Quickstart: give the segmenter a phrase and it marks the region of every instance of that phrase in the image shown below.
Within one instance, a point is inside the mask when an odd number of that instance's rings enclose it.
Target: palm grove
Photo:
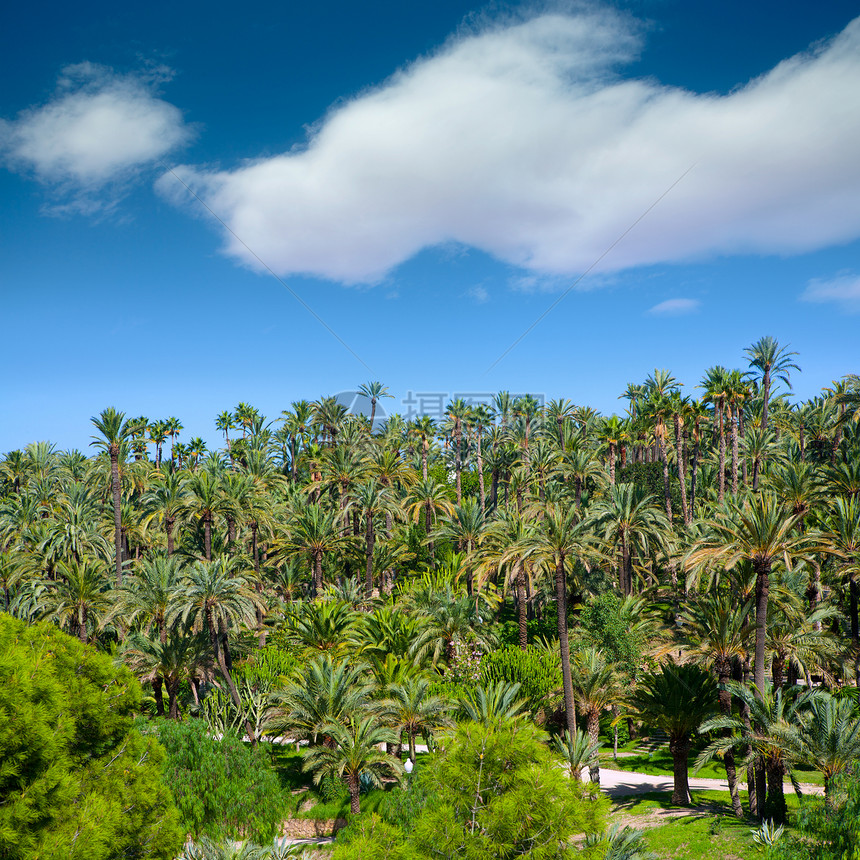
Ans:
[[[523,720],[541,727],[574,776],[586,767],[597,781],[600,732],[665,730],[674,760],[674,803],[689,803],[688,760],[695,741],[700,765],[717,756],[724,766],[736,815],[783,819],[783,779],[800,766],[822,771],[827,789],[860,753],[860,718],[846,690],[860,683],[860,377],[845,376],[808,402],[789,399],[797,355],[767,336],[745,350],[742,370],[713,366],[687,396],[669,371],[658,370],[622,393],[626,415],[605,417],[586,406],[497,393],[491,407],[449,402],[444,420],[388,418],[383,424],[350,414],[333,398],[297,402],[272,421],[244,402],[216,417],[225,447],[212,452],[199,437],[183,443],[181,421],[129,417],[109,407],[94,419],[93,456],[40,443],[6,454],[0,466],[0,574],[5,612],[31,625],[46,618],[83,643],[116,653],[151,693],[154,714],[173,720],[201,718],[216,730],[235,729],[253,743],[275,735],[308,741],[304,763],[315,779],[344,782],[355,814],[360,811],[360,783],[402,776],[402,748],[414,762],[417,738],[448,737],[454,724]],[[387,389],[374,381],[362,387],[374,410]]]

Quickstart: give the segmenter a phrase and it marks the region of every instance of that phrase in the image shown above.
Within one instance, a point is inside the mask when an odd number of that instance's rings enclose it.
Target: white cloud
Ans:
[[[45,104],[27,109],[12,121],[0,120],[0,154],[10,168],[34,174],[38,179],[58,189],[79,195],[97,191],[109,184],[128,179],[139,168],[155,161],[188,140],[191,133],[178,108],[157,97],[156,86],[169,76],[169,70],[161,68],[147,74],[121,75],[106,67],[87,62],[64,69],[53,97]],[[79,198],[79,208],[99,207],[98,200]]]
[[[480,285],[476,285],[467,290],[467,294],[476,304],[485,304],[489,299],[489,293],[486,288]]]
[[[813,279],[809,282],[805,290],[800,297],[802,301],[821,303],[833,303],[839,305],[846,313],[855,313],[860,312],[860,275],[847,273],[828,280]]]
[[[638,50],[637,22],[611,11],[594,9],[576,14],[542,14],[525,21],[507,21],[452,40],[435,54],[417,61],[380,86],[336,107],[314,128],[306,147],[224,171],[184,168],[179,173],[256,253],[279,273],[309,273],[346,282],[373,282],[421,249],[451,242],[472,246],[541,276],[572,276],[586,269],[693,164],[697,166],[602,261],[596,272],[731,253],[797,253],[860,237],[860,158],[860,18],[830,42],[779,64],[772,71],[724,96],[694,93],[648,80],[621,79],[614,71]],[[259,265],[236,238],[225,233],[226,251],[250,266]],[[158,181],[164,194],[187,194],[169,174]]]
[[[683,298],[675,298],[661,302],[649,309],[648,313],[652,315],[667,316],[676,316],[690,314],[695,312],[700,308],[700,303],[697,299]]]

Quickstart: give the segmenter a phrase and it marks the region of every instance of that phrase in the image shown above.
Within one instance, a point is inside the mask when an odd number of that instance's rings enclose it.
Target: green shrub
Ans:
[[[558,653],[530,646],[523,650],[515,646],[508,646],[484,655],[481,665],[481,680],[485,684],[501,681],[520,684],[520,696],[526,700],[531,711],[535,712],[549,704],[554,691],[561,687],[560,659]]]
[[[140,686],[125,667],[117,668],[111,659],[46,623],[31,626],[0,613],[0,856],[5,860],[109,860],[119,858],[173,858],[183,843],[176,810],[162,774],[163,750],[153,738],[145,738],[132,728],[133,713],[141,706]]]
[[[258,842],[268,842],[275,834],[277,826],[284,816],[288,806],[266,752],[260,749],[253,750],[230,731],[219,740],[210,734],[204,720],[188,720],[184,722],[160,721],[154,726],[157,736],[166,749],[165,773],[186,830],[194,839],[204,836],[217,840],[225,838],[251,838]]]

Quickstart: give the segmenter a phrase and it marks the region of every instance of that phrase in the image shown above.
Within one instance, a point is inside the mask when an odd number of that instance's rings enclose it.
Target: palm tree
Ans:
[[[136,628],[148,634],[153,626],[163,644],[167,639],[167,618],[171,604],[181,586],[183,572],[175,557],[154,556],[140,560],[121,588],[115,594],[115,602],[106,620],[118,617],[130,628]]]
[[[89,639],[89,627],[97,628],[109,610],[111,603],[108,581],[101,562],[86,558],[80,561],[59,562],[56,569],[57,581],[48,583],[39,600],[37,611],[42,617],[54,619],[73,636],[77,636],[85,644]]]
[[[683,635],[688,654],[696,662],[713,670],[718,684],[718,699],[720,714],[730,717],[732,710],[732,702],[728,684],[732,677],[732,661],[745,658],[750,632],[747,620],[752,608],[751,600],[739,608],[735,603],[732,594],[719,590],[703,596],[687,607],[681,619]],[[744,818],[738,791],[734,748],[725,751],[724,762],[733,808],[737,817]]]
[[[121,513],[121,495],[119,469],[119,461],[123,443],[131,434],[133,429],[125,419],[125,414],[109,406],[97,417],[91,418],[92,423],[101,435],[93,437],[92,446],[107,452],[110,459],[111,484],[114,518],[114,536],[116,583],[118,588],[122,583],[122,536]]]
[[[380,750],[379,744],[396,742],[396,734],[392,729],[379,724],[373,716],[362,716],[356,713],[346,723],[332,722],[323,727],[323,731],[332,739],[333,747],[322,746],[310,747],[303,751],[304,769],[314,773],[314,783],[319,784],[325,775],[345,780],[350,796],[350,811],[352,815],[360,815],[360,776],[365,775],[375,786],[382,786],[382,776],[401,776],[403,769],[400,761],[389,754]]]
[[[430,734],[435,729],[446,726],[450,726],[452,722],[448,716],[450,701],[442,696],[430,694],[430,683],[427,679],[413,676],[405,679],[388,687],[388,696],[381,705],[386,718],[399,733],[406,732],[408,737],[410,759],[414,764],[416,756],[415,749],[415,739],[417,734]]]
[[[705,720],[713,714],[717,693],[717,685],[709,673],[694,664],[676,664],[669,662],[658,672],[646,674],[631,693],[628,703],[631,715],[653,727],[664,731],[669,737],[669,747],[673,760],[673,786],[672,803],[687,806],[691,801],[688,777],[688,761],[693,734]]]
[[[195,562],[188,571],[187,585],[177,595],[167,623],[174,623],[180,618],[183,624],[190,623],[192,632],[204,632],[208,634],[212,651],[221,674],[228,687],[233,702],[240,714],[244,713],[241,699],[228,668],[224,645],[228,645],[229,630],[242,626],[250,626],[256,620],[256,610],[262,607],[261,599],[242,576],[233,575],[225,561],[220,559],[213,562]],[[251,744],[256,746],[256,736],[246,716],[245,725]]]
[[[325,554],[338,550],[344,543],[335,512],[326,512],[318,504],[309,504],[294,510],[288,526],[289,530],[285,538],[275,544],[275,552],[286,558],[302,555],[310,557],[314,595],[318,594],[323,588],[323,574],[322,561]]]
[[[837,576],[848,589],[848,609],[850,633],[855,674],[855,685],[860,685],[860,584],[857,580],[857,576],[860,571],[860,498],[850,498],[838,497],[834,502],[830,516],[826,519],[821,537],[822,545],[837,557]]]
[[[800,712],[808,703],[811,692],[789,701],[782,690],[773,691],[769,685],[760,689],[755,687],[751,690],[739,682],[731,681],[727,685],[729,692],[745,706],[750,715],[749,723],[739,717],[723,715],[704,721],[699,728],[699,732],[724,731],[724,735],[711,742],[696,760],[696,769],[700,768],[718,754],[730,748],[748,750],[746,765],[754,759],[756,763],[755,788],[758,808],[752,813],[761,818],[773,818],[776,823],[784,823],[786,811],[783,788],[783,777],[791,774],[791,767],[795,764],[796,734]],[[765,803],[765,779],[767,796]]]
[[[373,381],[359,386],[357,392],[370,399],[371,403],[370,428],[371,435],[373,432],[375,415],[377,403],[380,397],[394,398],[389,392],[388,388],[378,381]]]
[[[354,494],[354,504],[361,511],[365,518],[365,558],[366,562],[365,579],[366,597],[371,597],[373,593],[373,558],[376,535],[373,518],[391,512],[396,508],[396,501],[392,493],[384,487],[378,484],[375,479],[358,485]]]
[[[705,523],[706,533],[696,541],[686,561],[688,569],[715,564],[728,571],[743,561],[749,561],[756,575],[755,592],[756,625],[755,642],[754,679],[756,689],[764,691],[767,638],[767,620],[770,585],[769,580],[774,564],[781,560],[788,566],[792,558],[800,557],[812,550],[814,543],[808,536],[794,532],[798,517],[771,492],[763,492],[745,500],[741,505],[731,503],[716,511],[714,517]]]
[[[475,722],[488,727],[500,725],[507,722],[526,719],[528,715],[526,700],[520,697],[520,684],[499,680],[489,684],[465,689],[459,699],[460,717],[468,721]]]
[[[523,542],[524,556],[554,574],[556,596],[557,620],[567,730],[573,736],[576,731],[576,722],[571,667],[567,612],[567,566],[575,559],[592,551],[591,535],[579,519],[577,509],[557,504],[548,504],[542,510],[542,516],[534,533],[526,537]]]
[[[272,707],[267,716],[266,731],[289,735],[297,740],[306,740],[312,745],[318,744],[320,736],[327,736],[326,728],[330,723],[346,721],[350,715],[369,705],[375,687],[365,665],[348,661],[334,662],[329,655],[320,655],[303,666],[301,672],[282,689],[272,693]]]
[[[468,498],[465,502],[456,506],[452,515],[441,522],[435,533],[435,537],[452,542],[457,548],[457,552],[465,552],[467,556],[465,561],[467,593],[471,595],[473,585],[472,564],[467,555],[480,545],[486,528],[486,520],[483,510],[478,501]]]
[[[457,506],[462,505],[462,488],[461,483],[462,461],[462,440],[464,425],[469,419],[470,408],[462,398],[457,398],[446,406],[446,414],[452,423],[452,443],[455,455],[455,482]]]
[[[799,354],[793,351],[789,351],[787,347],[781,347],[776,339],[770,336],[765,336],[744,350],[749,359],[749,364],[761,379],[760,385],[763,399],[761,427],[767,430],[768,422],[768,409],[772,376],[781,379],[791,390],[790,377],[790,370],[800,371],[800,367],[791,359]]]
[[[619,588],[624,595],[631,595],[633,588],[634,557],[639,556],[647,558],[654,551],[664,548],[670,531],[669,523],[664,514],[652,504],[655,499],[633,484],[622,483],[610,488],[609,494],[593,505],[587,519],[588,526],[607,548],[614,565],[618,559]]]
[[[323,602],[311,601],[300,603],[287,620],[287,630],[292,640],[302,648],[312,652],[338,653],[353,633],[360,617],[349,604],[338,600],[327,600]]]
[[[833,777],[853,767],[860,758],[860,720],[855,703],[849,698],[837,698],[817,690],[809,700],[809,710],[799,711],[800,728],[796,735],[790,737],[794,742],[794,755],[798,761],[821,772],[824,777],[825,797],[830,794]]]
[[[187,494],[187,501],[185,505],[185,511],[189,516],[196,517],[198,522],[203,526],[204,534],[204,553],[206,562],[212,562],[212,528],[217,516],[223,514],[227,509],[227,504],[219,480],[210,472],[206,470],[199,470],[188,477],[186,485]]]
[[[599,719],[602,712],[615,704],[621,696],[621,684],[619,675],[612,666],[608,664],[599,650],[593,647],[575,653],[574,662],[576,674],[574,684],[575,696],[580,712],[586,717],[586,728],[590,741],[596,748],[599,744]],[[591,782],[599,785],[599,760],[596,751],[589,760]]]
[[[201,674],[206,674],[211,654],[204,634],[190,634],[175,625],[164,638],[148,636],[136,631],[130,634],[123,645],[122,660],[141,681],[147,681],[153,684],[158,716],[165,716],[162,688],[166,688],[168,699],[167,717],[176,721],[180,718],[178,697],[181,681],[188,679],[194,684]]]
[[[448,486],[437,482],[432,478],[419,481],[410,488],[406,504],[406,509],[413,522],[419,523],[423,516],[425,533],[428,537],[431,559],[434,555],[434,543],[431,537],[435,520],[440,515],[452,516],[454,512],[454,506],[449,496]]]
[[[579,729],[573,737],[566,731],[553,737],[552,747],[568,766],[571,778],[577,782],[581,781],[582,769],[585,763],[593,761],[598,758],[599,750],[599,743],[592,740],[590,733]]]
[[[144,524],[159,520],[165,532],[168,556],[172,556],[175,548],[174,539],[175,524],[185,511],[190,498],[186,481],[185,473],[171,471],[166,468],[158,472],[157,482],[140,500],[145,513]]]

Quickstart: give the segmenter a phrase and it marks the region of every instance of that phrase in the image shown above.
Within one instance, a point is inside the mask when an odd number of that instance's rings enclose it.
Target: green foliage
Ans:
[[[602,650],[609,661],[630,674],[635,675],[642,662],[642,648],[644,643],[630,628],[628,620],[624,618],[621,612],[621,601],[615,592],[608,591],[591,599],[581,611],[579,621],[586,641]]]
[[[520,685],[519,697],[525,700],[529,709],[534,713],[547,706],[552,695],[561,685],[560,659],[558,653],[530,646],[523,650],[515,646],[509,646],[484,655],[481,665],[481,679],[486,684],[501,681]]]
[[[577,832],[601,830],[605,802],[582,786],[569,780],[542,740],[542,735],[528,723],[501,723],[489,727],[467,722],[440,742],[441,751],[428,777],[428,785],[439,799],[415,821],[412,841],[420,856],[447,858],[554,858],[564,856],[569,838]]]
[[[45,624],[28,627],[6,615],[0,615],[0,850],[0,857],[9,860],[38,857],[42,860],[97,860],[119,858],[172,858],[183,842],[176,811],[162,779],[161,765],[164,753],[154,739],[144,738],[132,728],[132,714],[140,705],[142,691],[127,668],[116,669],[110,658]]]
[[[387,823],[374,813],[364,813],[338,834],[336,846],[331,860],[365,860],[369,858],[376,860],[405,860],[413,856],[406,847],[402,831],[396,827]]]
[[[780,840],[767,851],[766,860],[860,860],[860,773],[856,772],[834,777],[828,800],[804,800],[799,809],[796,824],[797,832]]]
[[[184,722],[159,721],[154,728],[166,751],[165,774],[182,817],[183,826],[194,839],[204,835],[212,839],[233,838],[251,838],[263,842],[272,839],[286,807],[277,778],[264,751],[253,750],[232,733],[225,733],[220,740],[210,735],[207,725],[201,720],[188,720]]]
[[[657,460],[653,462],[635,463],[628,461],[624,468],[618,470],[616,478],[617,483],[631,483],[638,489],[660,500],[664,499],[663,470],[663,463]],[[676,470],[670,464],[670,495],[673,511],[678,513],[681,509],[681,497]],[[700,485],[701,487],[704,476],[700,469]]]

